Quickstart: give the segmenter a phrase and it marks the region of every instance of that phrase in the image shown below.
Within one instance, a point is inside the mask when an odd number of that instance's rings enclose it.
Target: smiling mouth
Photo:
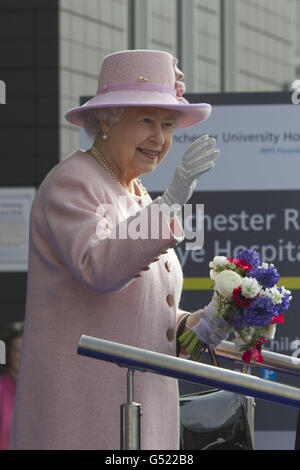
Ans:
[[[140,148],[138,148],[139,152],[140,152],[144,155],[149,158],[154,159],[158,157],[159,153],[158,151],[153,151],[147,150]]]

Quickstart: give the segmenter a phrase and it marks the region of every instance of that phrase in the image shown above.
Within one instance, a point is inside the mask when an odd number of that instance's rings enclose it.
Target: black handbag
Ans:
[[[234,393],[218,389],[214,389],[180,396],[179,400],[180,406],[180,449],[185,450],[253,450],[254,447],[253,442],[254,399]],[[213,350],[208,350],[213,366],[220,367],[216,354]],[[182,333],[179,331],[177,337]]]
[[[221,390],[210,390],[180,397],[180,449],[189,450],[253,450],[253,439],[250,430],[247,414],[247,402],[249,398],[234,393]]]

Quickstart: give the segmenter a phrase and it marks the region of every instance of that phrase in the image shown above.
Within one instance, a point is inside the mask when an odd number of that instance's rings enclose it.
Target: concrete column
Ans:
[[[236,91],[237,83],[237,36],[236,32],[237,8],[236,0],[220,0],[221,42],[220,48],[221,48],[221,91],[224,92]]]
[[[177,30],[178,37],[177,50],[178,48],[179,68],[186,74],[184,79],[186,87],[186,92],[189,93],[194,92],[195,75],[195,46],[194,48],[195,40],[195,17],[194,13],[195,5],[195,0],[178,0],[177,9],[177,15],[178,19],[177,23],[178,27]]]
[[[293,3],[293,31],[294,53],[294,78],[299,79],[300,81],[300,0],[294,0]]]
[[[133,49],[148,49],[150,28],[150,20],[149,22],[150,15],[149,0],[133,0],[133,26],[132,24],[133,30]]]

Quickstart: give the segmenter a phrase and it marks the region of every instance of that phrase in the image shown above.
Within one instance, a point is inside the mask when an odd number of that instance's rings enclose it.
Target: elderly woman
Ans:
[[[170,185],[162,196],[153,201],[137,177],[155,170],[166,156],[171,146],[174,128],[192,125],[207,118],[211,110],[208,104],[190,104],[181,96],[184,90],[183,75],[177,67],[177,60],[165,52],[144,50],[116,52],[106,57],[101,70],[97,95],[82,106],[68,111],[65,117],[72,123],[86,128],[96,139],[88,151],[78,150],[51,170],[39,188],[31,212],[29,266],[24,338],[11,443],[11,449],[119,449],[120,405],[126,401],[126,370],[112,364],[77,356],[77,345],[82,333],[170,355],[176,355],[176,327],[186,313],[179,308],[183,280],[181,267],[173,248],[184,239],[184,233],[175,212],[189,200],[201,174],[211,169],[218,154],[214,139],[203,136],[187,150],[175,172]],[[141,449],[179,449],[179,413],[177,380],[137,371],[135,381],[135,400],[143,405]],[[187,328],[200,318],[198,311],[188,318]],[[172,208],[171,215],[166,208]]]

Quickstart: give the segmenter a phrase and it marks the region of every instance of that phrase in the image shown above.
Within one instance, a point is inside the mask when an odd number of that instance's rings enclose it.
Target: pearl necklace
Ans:
[[[93,145],[90,150],[92,154],[98,163],[103,167],[105,171],[113,177],[121,186],[127,190],[123,184],[120,181],[116,173],[111,166],[107,161],[101,154],[97,148]],[[136,178],[135,180],[138,184],[143,193],[143,195],[147,195],[148,193],[147,191],[142,184],[140,179]],[[130,186],[129,192],[132,194],[136,195],[133,181],[131,181]]]

